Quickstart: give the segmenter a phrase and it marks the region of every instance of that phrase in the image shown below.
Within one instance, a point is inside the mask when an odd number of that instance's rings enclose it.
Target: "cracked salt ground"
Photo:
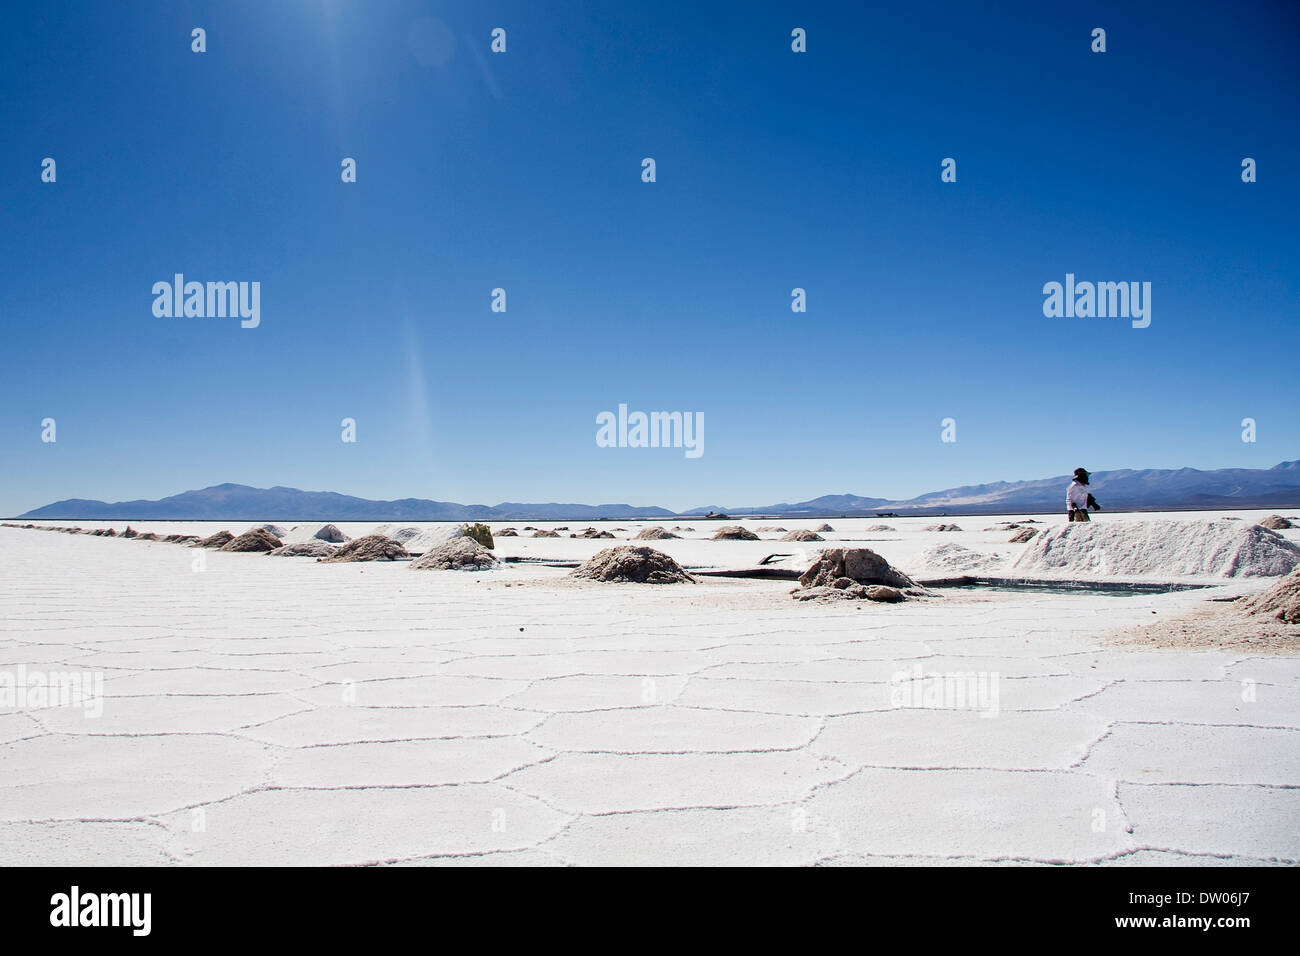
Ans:
[[[104,715],[94,720],[75,707],[28,706],[0,713],[0,864],[260,864],[525,865],[610,864],[968,865],[977,864],[1217,865],[1300,862],[1300,663],[1294,658],[1199,650],[1140,650],[1103,643],[1101,634],[1196,604],[1195,592],[1134,597],[1022,594],[991,600],[959,597],[887,608],[815,607],[789,602],[780,583],[717,579],[692,588],[569,587],[549,569],[410,573],[402,565],[354,566],[211,552],[204,574],[190,571],[193,552],[171,546],[0,529],[0,666],[102,672]],[[919,666],[925,672],[999,672],[997,716],[966,710],[896,708],[890,678]]]

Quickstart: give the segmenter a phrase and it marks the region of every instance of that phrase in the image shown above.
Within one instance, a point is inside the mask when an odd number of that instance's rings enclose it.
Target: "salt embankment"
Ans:
[[[1300,565],[1300,548],[1275,532],[1259,526],[1220,520],[1152,520],[1144,521],[1069,523],[1043,532],[1028,545],[1009,570],[1020,576],[1077,577],[1081,578],[1134,577],[1163,579],[1183,577],[1224,578],[1281,576]]]

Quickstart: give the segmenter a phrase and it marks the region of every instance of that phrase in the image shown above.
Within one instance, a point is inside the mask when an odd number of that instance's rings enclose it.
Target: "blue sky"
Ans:
[[[846,492],[898,498],[960,484],[1126,467],[1265,467],[1300,456],[1300,130],[1300,15],[1293,3],[979,4],[335,2],[7,3],[0,14],[0,324],[0,513],[13,514],[63,497],[152,498],[224,481],[492,504],[502,500],[754,505]],[[1152,282],[1152,325],[1140,330],[1121,318],[1044,318],[1042,286],[1070,272],[1082,280]],[[152,285],[179,272],[196,280],[261,282],[261,326],[243,330],[236,319],[154,317]],[[705,452],[596,447],[596,415],[618,407],[703,413]],[[507,29],[507,53],[489,52],[492,28]],[[1241,182],[1242,157],[1258,160],[1258,183]],[[342,157],[357,159],[357,183],[340,182]],[[807,314],[790,312],[792,288],[807,289]],[[940,183],[942,158],[957,159],[957,183]],[[792,28],[807,30],[808,53],[790,51]],[[190,52],[192,28],[207,30],[207,53]],[[1090,52],[1092,28],[1107,29],[1107,52]],[[357,420],[357,443],[340,441],[342,418]],[[507,289],[507,312],[489,311],[494,287]],[[943,418],[957,420],[957,442],[939,441]],[[57,183],[40,182],[45,156],[57,160]],[[1241,442],[1242,418],[1257,420],[1257,442]],[[57,443],[41,442],[43,418],[57,420]],[[656,158],[657,182],[640,181],[645,156]]]

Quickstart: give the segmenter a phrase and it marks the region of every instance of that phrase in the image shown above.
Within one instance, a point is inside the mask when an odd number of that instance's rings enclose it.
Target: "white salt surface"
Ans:
[[[102,676],[102,714],[30,700],[0,708],[0,865],[68,863],[125,864],[571,864],[1142,863],[1300,863],[1300,666],[1296,658],[1209,650],[1137,650],[1101,642],[1102,634],[1197,607],[1212,591],[1126,597],[1016,593],[948,596],[894,606],[792,602],[788,582],[723,579],[663,587],[572,582],[563,569],[516,564],[482,573],[416,572],[399,563],[331,564],[0,527],[0,677],[33,670]],[[836,519],[825,546],[865,544],[903,568],[936,543],[958,543],[978,554],[1018,553],[1004,532],[923,533],[936,519],[900,519],[891,533],[865,532],[878,519]],[[921,673],[997,675],[997,708],[899,707],[892,677]],[[710,542],[711,523],[691,519],[696,532],[654,545],[687,566],[746,567],[794,547],[774,540]],[[496,555],[583,561],[610,540],[497,538]],[[249,523],[131,523],[141,531],[208,533]],[[600,522],[624,540],[653,522]],[[1226,581],[1230,594],[1266,586],[1267,579]],[[1135,519],[1102,514],[1092,528]],[[339,524],[355,538],[374,525]],[[1001,515],[966,521],[984,528]]]
[[[991,573],[1005,565],[1005,556],[976,551],[954,542],[929,546],[909,562],[903,569],[914,576],[929,577],[941,577],[945,575],[961,575],[975,572]]]

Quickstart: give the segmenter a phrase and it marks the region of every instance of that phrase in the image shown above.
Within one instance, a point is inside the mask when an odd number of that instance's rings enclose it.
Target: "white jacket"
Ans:
[[[1087,500],[1089,493],[1089,486],[1081,483],[1076,480],[1069,486],[1067,492],[1067,510],[1077,508],[1086,510],[1087,506]]]

